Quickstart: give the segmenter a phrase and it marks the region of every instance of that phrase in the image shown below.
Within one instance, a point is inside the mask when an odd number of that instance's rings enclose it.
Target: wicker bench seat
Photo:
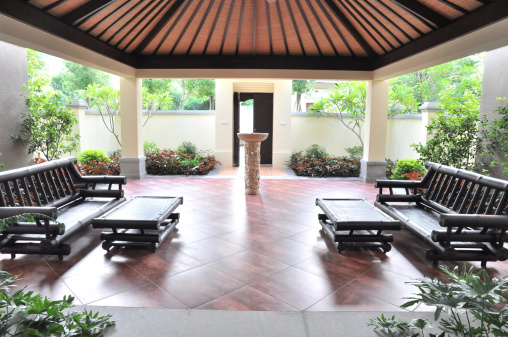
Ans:
[[[429,162],[425,164],[428,171],[421,181],[376,180],[375,185],[380,190],[374,205],[395,219],[400,220],[404,227],[423,240],[430,248],[426,253],[426,258],[437,264],[439,260],[450,261],[481,261],[482,266],[486,266],[487,261],[504,261],[508,259],[508,250],[504,246],[508,224],[508,182],[467,171]],[[394,194],[394,189],[403,189],[406,194]]]
[[[35,223],[20,222],[12,224],[0,233],[0,253],[9,253],[15,258],[15,254],[50,254],[62,256],[70,253],[70,245],[64,244],[69,238],[89,226],[94,218],[98,217],[124,201],[122,186],[126,183],[126,178],[122,176],[82,176],[75,166],[77,158],[66,158],[32,166],[8,171],[0,172],[0,188],[2,196],[0,200],[0,219],[6,218],[26,213],[35,213],[47,216],[65,225],[65,229],[48,220],[35,216]]]

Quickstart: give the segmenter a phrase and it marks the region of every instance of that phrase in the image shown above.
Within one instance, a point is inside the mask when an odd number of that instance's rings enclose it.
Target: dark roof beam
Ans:
[[[187,1],[186,5],[184,7],[180,12],[176,19],[175,19],[173,23],[169,29],[165,34],[157,46],[152,54],[153,55],[155,55],[158,51],[167,38],[171,33],[189,7],[191,3],[191,1]]]
[[[184,3],[184,2],[189,0],[176,0],[174,4],[171,7],[158,22],[155,26],[150,32],[143,40],[134,51],[133,54],[138,55],[146,48],[161,31],[169,22]]]
[[[233,0],[231,0],[230,9],[229,11],[227,20],[223,35],[223,37],[220,48],[219,55],[222,55],[222,53],[227,35],[228,31],[228,29],[231,19],[232,13],[234,6],[235,1]]]
[[[204,24],[212,7],[215,2],[215,0],[211,0],[207,9],[199,25],[198,29],[197,29],[191,42],[188,49],[187,50],[186,55],[189,55],[192,48]]]
[[[451,21],[447,18],[421,3],[417,1],[411,0],[390,0],[390,1],[406,11],[411,14],[425,24],[429,26],[429,28],[433,28],[429,23],[439,28],[443,27],[449,24]]]
[[[86,33],[89,33],[101,24],[106,20],[118,12],[126,6],[131,3],[132,0],[127,0],[126,2],[115,10],[113,11],[98,22],[88,29],[87,28]]]
[[[239,21],[237,37],[237,41],[235,55],[238,55],[239,50],[239,46],[241,37],[241,33],[242,29],[243,20],[245,5],[245,0],[242,0],[242,4],[240,13],[240,17]]]
[[[139,0],[137,4],[135,5],[122,15],[122,16],[112,23],[105,29],[100,33],[95,37],[99,39],[103,36],[103,35],[118,24],[137,7],[141,5],[143,2],[143,0]],[[145,7],[142,10],[148,6],[149,4],[150,3],[146,3]],[[120,29],[121,30],[123,27]]]
[[[424,35],[425,34],[412,23],[400,15],[389,6],[387,5],[382,1],[378,1],[379,4],[389,11],[399,19],[403,21],[408,25],[420,35]]]
[[[42,10],[46,12],[70,0],[60,0],[42,8]]]
[[[405,32],[405,30],[400,27],[396,24],[388,17],[381,11],[375,6],[370,3],[369,1],[365,1],[375,12],[389,22],[391,22],[389,23],[403,34],[411,41],[414,40],[410,35]]]
[[[109,39],[106,40],[106,43],[108,43],[114,39],[118,33],[122,31],[125,28],[139,16],[143,12],[153,3],[149,2],[145,2],[144,0],[141,0],[140,3],[145,3],[145,6],[136,12],[135,11],[136,14],[132,17],[124,24],[111,35]],[[104,32],[103,32],[96,37],[100,38]],[[133,12],[133,8],[128,12],[129,14]],[[105,30],[109,30],[110,27],[109,27]]]
[[[312,29],[300,3],[300,1],[296,1],[296,3],[303,18],[308,30],[310,33],[316,47],[318,51],[320,56],[323,56],[323,54],[320,47],[318,43],[315,35]]]
[[[216,25],[218,21],[219,16],[222,11],[223,6],[225,2],[225,0],[221,0],[221,3],[217,12],[212,26],[209,33],[207,41],[203,50],[202,56],[203,55],[205,55],[209,44],[212,36],[214,32]]]
[[[336,32],[342,40],[343,43],[345,44],[349,51],[352,56],[356,55],[339,28],[337,26],[325,8],[321,2],[322,1],[316,1],[320,8],[327,18],[329,23],[333,26]]]
[[[284,23],[282,17],[280,6],[278,1],[275,2],[276,5],[278,14],[279,22],[281,29],[285,46],[286,51],[286,55],[290,55],[288,46],[286,34],[285,35]]]
[[[65,23],[71,25],[75,22],[84,18],[90,15],[93,15],[117,1],[118,0],[90,0],[81,6],[67,14],[61,17],[60,20]]]
[[[312,6],[309,0],[306,0],[306,2],[308,6],[313,14],[316,21],[319,25],[323,33],[326,37],[329,43],[333,49],[336,56],[340,56],[334,44],[327,31],[323,25],[317,14],[315,10]]]
[[[303,55],[306,56],[306,52],[304,46],[303,47],[303,42],[300,35],[296,22],[295,18],[294,17],[293,12],[290,6],[289,1],[290,0],[286,0],[286,5],[288,9],[289,14],[295,30],[296,34],[298,38],[299,42],[302,52]]]
[[[273,45],[272,38],[271,23],[269,6],[268,2],[265,2],[265,7],[267,19],[267,23],[269,39],[270,53],[270,55],[273,55]]]
[[[191,16],[187,21],[185,26],[181,32],[177,40],[174,44],[169,54],[169,55],[173,54],[174,51],[180,42],[184,35],[186,33],[189,26],[192,22],[199,11],[204,2],[204,0],[200,0],[198,5],[194,11],[193,12]],[[205,17],[204,17],[203,20],[207,18]]]
[[[403,44],[403,42],[394,34],[374,15],[364,6],[363,5],[361,1],[355,3],[362,9],[362,10],[368,14],[370,18],[371,18],[375,21],[393,38],[402,46]]]
[[[369,56],[371,56],[375,53],[369,44],[365,40],[343,13],[333,0],[323,0],[325,3],[334,14],[337,19],[341,22],[348,31]]]
[[[463,14],[468,14],[469,12],[465,9],[456,4],[451,2],[452,1],[444,0],[437,0],[456,10],[462,13]]]
[[[257,21],[256,19],[257,15],[256,10],[257,12],[257,5],[256,7],[257,1],[254,1],[253,4],[253,47],[252,45],[253,51],[253,56],[257,55],[256,54],[256,27]]]

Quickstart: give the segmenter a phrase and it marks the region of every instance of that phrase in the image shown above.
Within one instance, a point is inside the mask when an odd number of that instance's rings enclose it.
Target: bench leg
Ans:
[[[15,259],[16,258],[16,254],[12,253],[11,256],[12,259]]]
[[[482,260],[481,263],[481,268],[486,269],[487,265],[487,261],[486,260]]]
[[[438,260],[433,260],[433,266],[436,267],[438,266]]]
[[[392,248],[392,247],[389,243],[383,242],[381,248],[383,249],[383,253],[385,254],[391,250]]]

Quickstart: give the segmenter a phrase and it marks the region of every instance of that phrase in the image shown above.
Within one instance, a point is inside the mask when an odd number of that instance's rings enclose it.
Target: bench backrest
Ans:
[[[422,199],[431,206],[437,207],[442,211],[449,211],[462,214],[508,215],[508,181],[497,179],[472,172],[430,162],[425,165],[428,171],[422,180],[422,185],[427,189],[425,194]]]
[[[74,165],[77,163],[76,158],[67,158],[3,172],[0,172],[0,188],[2,197],[0,199],[0,207],[29,206],[53,206],[58,207],[74,199],[78,194],[75,183],[80,174]]]

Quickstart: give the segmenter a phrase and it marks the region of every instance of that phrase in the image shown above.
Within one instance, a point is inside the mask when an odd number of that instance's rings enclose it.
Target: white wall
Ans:
[[[154,142],[161,148],[170,148],[174,149],[184,141],[189,141],[193,143],[201,150],[209,150],[214,151],[217,158],[223,162],[223,167],[230,167],[232,163],[224,164],[221,155],[231,162],[230,155],[233,150],[227,149],[227,157],[224,151],[217,151],[216,139],[232,139],[229,130],[232,122],[228,114],[220,117],[209,111],[196,111],[188,113],[174,112],[163,112],[152,117],[144,128],[144,137],[146,141]],[[283,167],[292,151],[302,151],[312,144],[318,144],[324,146],[331,155],[342,156],[348,155],[345,148],[361,145],[354,134],[337,120],[332,117],[317,117],[303,113],[294,113],[290,118],[275,113],[279,109],[274,109],[274,134],[279,134],[278,143],[274,145],[274,166]],[[423,131],[421,115],[399,115],[388,119],[385,157],[394,160],[412,158],[417,158],[418,154],[410,147],[411,144],[422,142],[425,136]],[[118,149],[115,138],[106,130],[99,114],[92,111],[86,111],[81,142],[82,149],[104,149],[109,153]],[[226,125],[220,124],[221,119],[228,121]],[[221,134],[216,138],[216,130],[220,130]],[[274,108],[279,105],[274,101]],[[285,126],[279,122],[286,122]]]

